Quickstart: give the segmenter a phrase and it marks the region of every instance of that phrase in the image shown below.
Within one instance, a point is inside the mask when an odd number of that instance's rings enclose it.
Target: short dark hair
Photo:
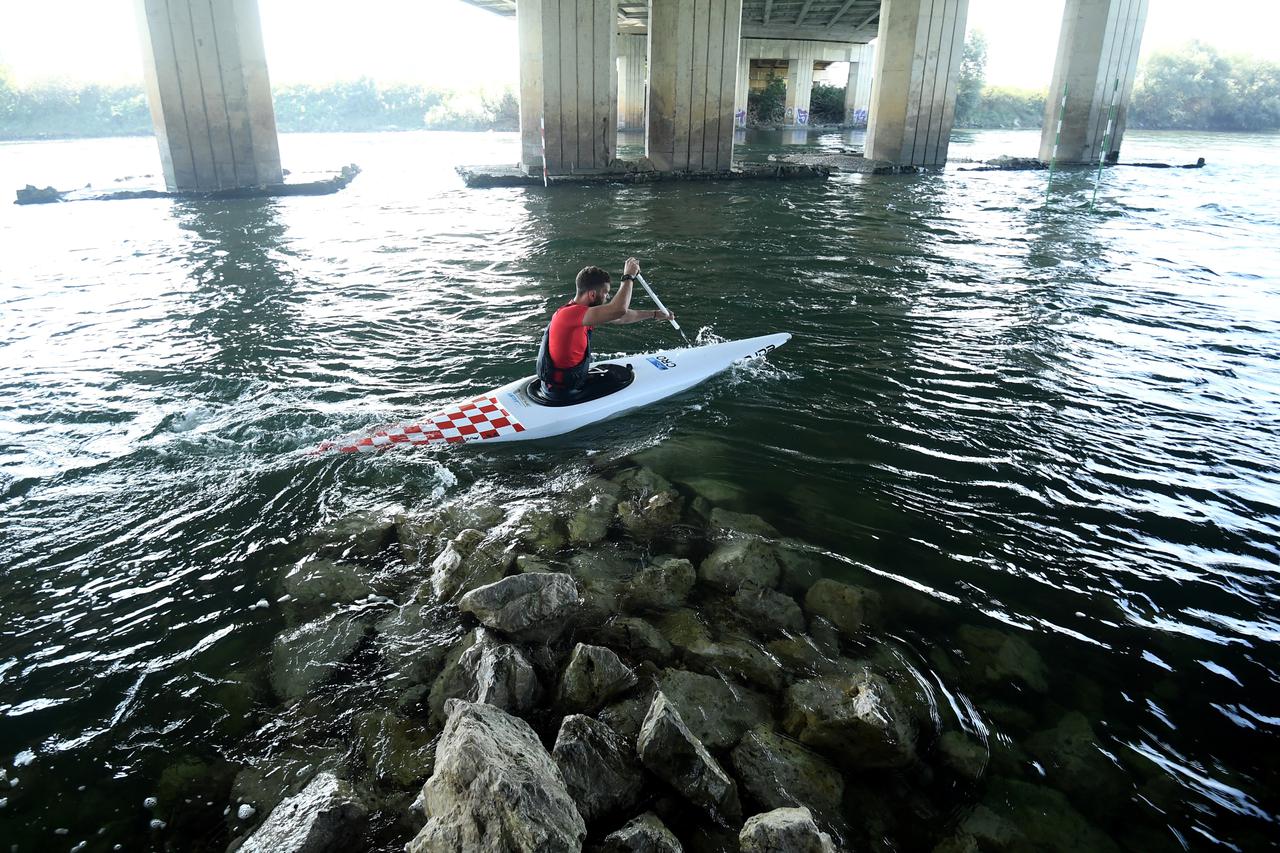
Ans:
[[[597,266],[586,266],[578,273],[575,280],[577,296],[592,291],[596,291],[611,283],[611,278],[608,272]]]

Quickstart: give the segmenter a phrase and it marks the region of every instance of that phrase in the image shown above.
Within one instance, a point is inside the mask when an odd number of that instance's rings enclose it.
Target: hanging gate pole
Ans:
[[[1104,165],[1109,153],[1109,143],[1115,117],[1117,106],[1119,79],[1116,77],[1113,88],[1113,95],[1109,109],[1108,120],[1099,157],[1098,170],[1089,210],[1093,212],[1102,175]]]
[[[1048,203],[1054,173],[1064,115],[1067,101],[1068,86],[1064,81],[1064,89],[1060,105],[1059,114],[1055,132],[1054,144],[1052,150],[1045,198]]]

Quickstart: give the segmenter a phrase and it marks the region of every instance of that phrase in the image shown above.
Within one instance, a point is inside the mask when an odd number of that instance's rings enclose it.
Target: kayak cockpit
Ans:
[[[635,379],[634,370],[630,365],[610,364],[603,364],[592,367],[589,371],[582,390],[569,399],[553,399],[547,396],[539,379],[535,378],[528,383],[524,390],[529,399],[539,405],[550,407],[562,407],[571,406],[603,398],[628,387]]]

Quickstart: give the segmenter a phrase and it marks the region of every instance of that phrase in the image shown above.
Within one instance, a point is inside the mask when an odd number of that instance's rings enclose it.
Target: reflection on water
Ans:
[[[358,161],[366,171],[340,196],[260,202],[76,204],[0,212],[4,275],[0,280],[0,540],[5,582],[0,597],[0,756],[14,785],[0,814],[0,834],[27,850],[89,838],[210,848],[225,845],[228,792],[272,785],[262,768],[339,760],[305,745],[318,718],[336,734],[356,726],[387,685],[357,664],[344,687],[277,715],[262,686],[268,647],[286,625],[277,580],[316,529],[356,509],[389,513],[475,492],[521,506],[632,454],[676,482],[714,483],[726,507],[758,514],[820,555],[829,574],[904,598],[883,636],[930,695],[941,725],[985,743],[990,760],[973,792],[930,792],[931,802],[1037,802],[1018,786],[1035,773],[1125,849],[1261,848],[1274,839],[1280,538],[1280,286],[1276,281],[1276,137],[1129,134],[1125,159],[1210,162],[1195,172],[1110,169],[1091,217],[1092,174],[1062,173],[1046,207],[1042,173],[959,173],[884,178],[845,176],[823,182],[463,191],[449,164],[509,159],[510,135],[389,134],[284,137],[291,169]],[[333,461],[298,455],[320,440],[415,414],[529,371],[538,333],[584,263],[615,267],[633,253],[687,328],[731,339],[785,329],[796,337],[763,368],[735,372],[675,401],[548,444]],[[150,139],[4,146],[0,180],[60,184],[142,173],[154,152]],[[1043,684],[991,677],[973,664],[984,643],[1026,657],[1012,635],[1044,659]],[[861,133],[750,133],[742,152],[754,160],[785,146],[861,147]],[[1030,154],[1036,134],[956,132],[953,157]],[[670,346],[669,327],[640,324],[601,331],[602,353]],[[153,832],[145,797],[201,790]]]

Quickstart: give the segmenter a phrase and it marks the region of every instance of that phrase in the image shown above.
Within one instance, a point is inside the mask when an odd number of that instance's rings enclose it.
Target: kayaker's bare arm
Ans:
[[[632,293],[632,284],[631,277],[639,273],[640,269],[638,262],[635,258],[629,258],[624,266],[624,278],[615,296],[606,304],[590,308],[584,313],[582,324],[586,326],[597,326],[616,322],[627,314]]]
[[[627,324],[647,320],[669,320],[674,319],[674,313],[657,310],[646,310],[628,309],[623,316],[611,322],[614,324]]]

